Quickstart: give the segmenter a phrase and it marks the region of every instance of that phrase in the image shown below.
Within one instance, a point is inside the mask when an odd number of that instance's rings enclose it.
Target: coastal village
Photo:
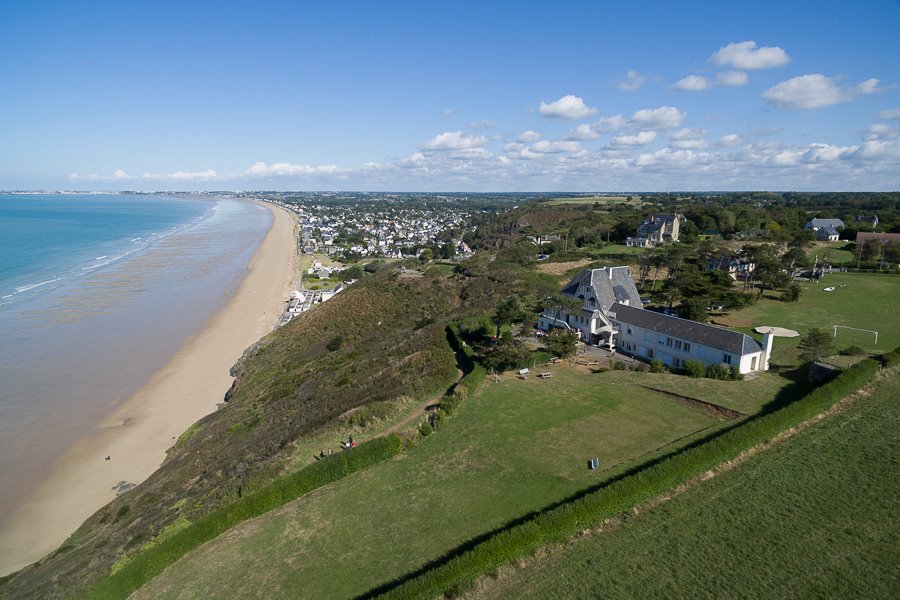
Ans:
[[[462,237],[471,219],[472,211],[447,202],[447,197],[434,196],[431,203],[400,194],[373,195],[297,194],[288,195],[272,193],[253,197],[281,207],[295,214],[298,221],[298,252],[302,258],[298,289],[293,290],[277,326],[282,326],[319,303],[327,301],[354,283],[357,278],[347,275],[352,268],[378,261],[425,257],[450,261],[468,258],[473,253]]]

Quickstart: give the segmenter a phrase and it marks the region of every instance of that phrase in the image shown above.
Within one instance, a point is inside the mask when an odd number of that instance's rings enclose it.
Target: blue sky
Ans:
[[[896,0],[849,2],[517,2],[44,2],[40,0],[3,0],[0,13],[0,189],[200,189],[524,191],[528,190],[629,191],[766,189],[787,190],[900,190],[900,4]]]

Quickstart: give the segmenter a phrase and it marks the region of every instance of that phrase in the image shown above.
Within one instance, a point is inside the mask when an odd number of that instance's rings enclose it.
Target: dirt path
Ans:
[[[418,406],[406,417],[398,423],[383,431],[373,436],[371,439],[382,437],[404,430],[410,423],[417,420],[424,415],[425,415],[429,407],[439,404],[442,397],[444,397],[445,393],[441,393]],[[463,372],[458,369],[457,374],[457,378],[453,385],[459,382],[463,376]]]

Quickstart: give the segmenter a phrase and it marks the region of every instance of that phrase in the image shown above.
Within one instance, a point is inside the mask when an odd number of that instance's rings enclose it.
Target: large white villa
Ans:
[[[559,309],[547,309],[538,318],[538,328],[547,331],[556,328],[577,332],[582,341],[589,344],[604,347],[647,360],[658,359],[668,366],[681,369],[687,359],[701,360],[705,365],[721,364],[737,367],[740,373],[768,370],[773,338],[771,333],[764,334],[762,343],[746,334],[644,309],[628,266],[581,270],[562,290],[562,294],[582,303],[582,310],[570,312]]]

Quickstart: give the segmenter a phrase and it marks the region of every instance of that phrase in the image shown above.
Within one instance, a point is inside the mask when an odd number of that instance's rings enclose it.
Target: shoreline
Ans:
[[[233,381],[229,371],[246,349],[273,330],[299,274],[296,246],[296,220],[290,212],[273,204],[255,201],[273,214],[272,224],[248,264],[248,271],[234,295],[220,311],[209,317],[198,334],[186,340],[170,360],[121,405],[105,416],[90,433],[68,449],[54,466],[52,473],[14,513],[0,533],[0,576],[18,570],[40,559],[57,548],[91,515],[114,498],[120,482],[138,484],[148,478],[162,463],[178,436],[199,419],[216,410]]]

